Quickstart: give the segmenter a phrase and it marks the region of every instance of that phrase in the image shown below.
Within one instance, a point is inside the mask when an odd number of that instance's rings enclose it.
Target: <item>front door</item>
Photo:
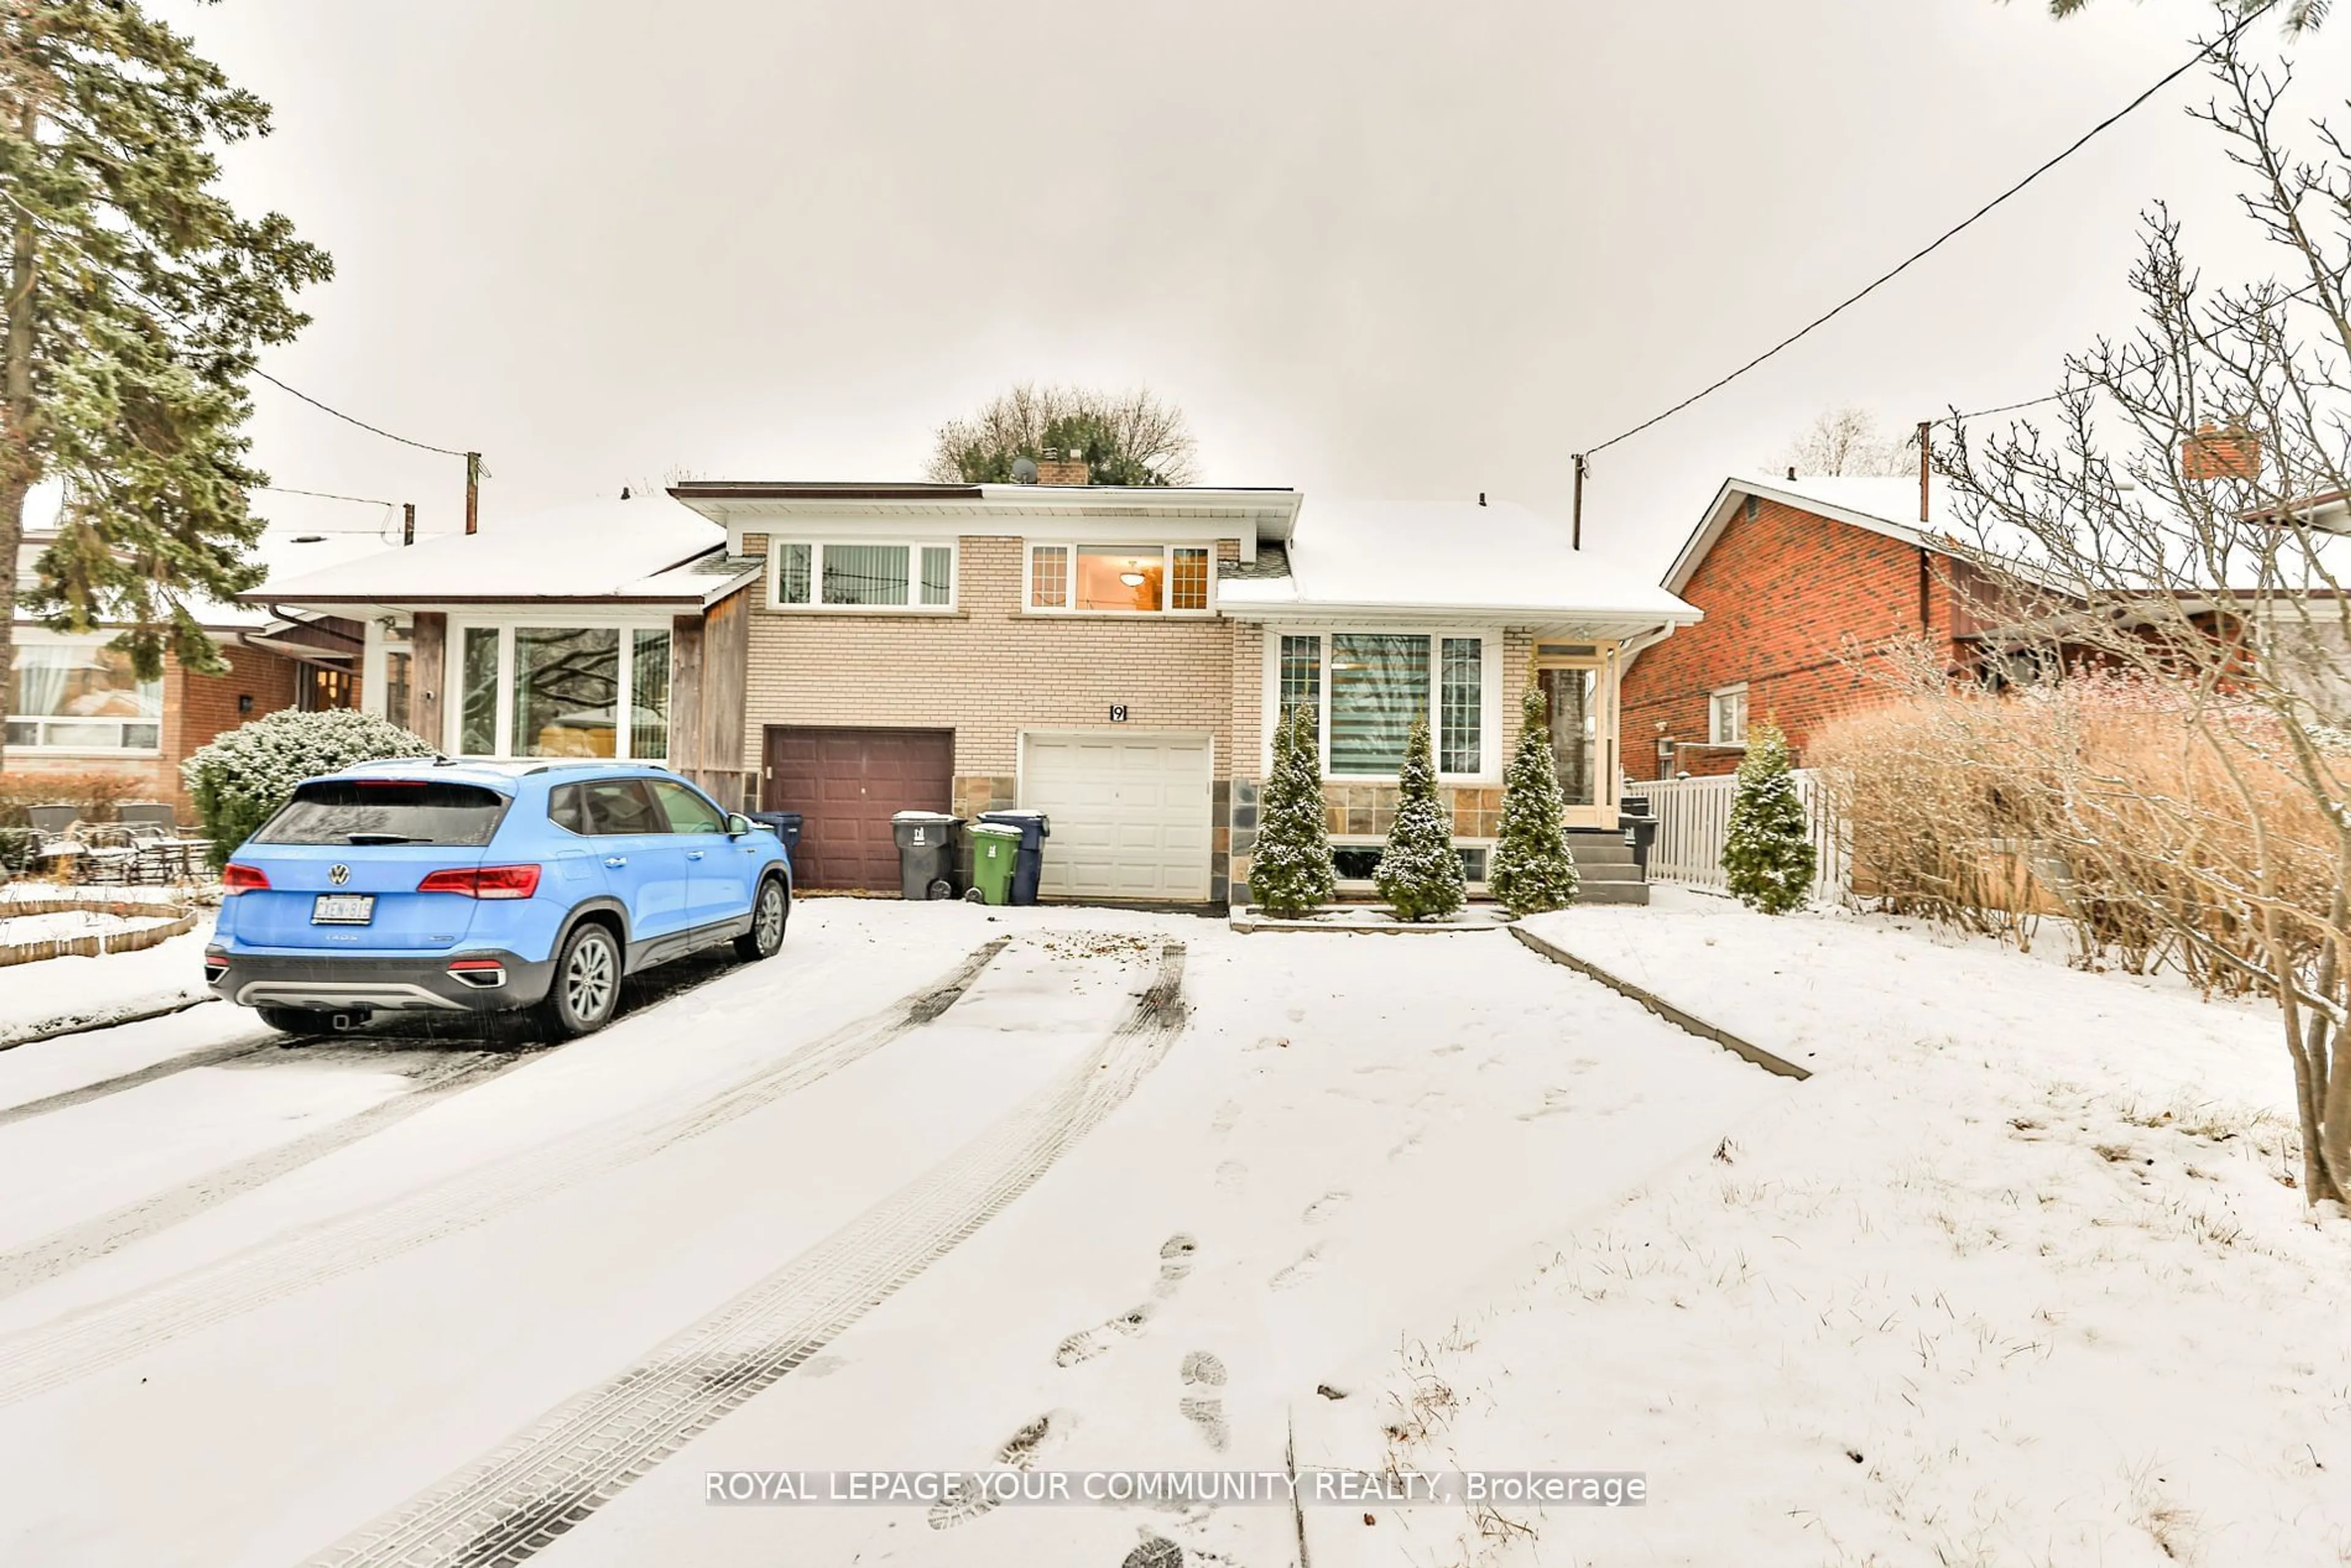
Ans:
[[[1588,662],[1547,664],[1538,666],[1534,676],[1549,706],[1554,762],[1571,825],[1615,827],[1618,792],[1614,779],[1614,693],[1609,688],[1610,664],[1597,658]]]

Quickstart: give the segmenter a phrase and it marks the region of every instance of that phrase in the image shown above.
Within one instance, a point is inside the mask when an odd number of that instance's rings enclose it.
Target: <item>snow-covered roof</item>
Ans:
[[[265,597],[292,605],[528,602],[541,601],[707,603],[728,593],[755,569],[723,566],[726,531],[664,497],[627,500],[601,500],[512,518],[489,517],[475,535],[445,535],[357,561],[272,582]]]
[[[1666,588],[1679,592],[1750,495],[1775,501],[1923,549],[1989,564],[2063,595],[2070,580],[2034,541],[2001,526],[1977,527],[1948,484],[1938,477],[1929,486],[1927,521],[1919,522],[1919,485],[1915,477],[1822,476],[1763,479],[1734,476],[1726,480],[1665,578]],[[2335,582],[2351,583],[2351,539],[2331,531],[2331,515],[2319,505],[2309,514],[2316,526],[2298,543],[2283,540],[2273,559],[2261,520],[2248,517],[2233,535],[2218,572],[2189,539],[2158,528],[2112,544],[2111,570],[2120,578],[2133,574],[2165,591],[2217,595],[2255,589],[2331,591]]]
[[[1593,626],[1612,634],[1697,622],[1700,612],[1662,587],[1572,549],[1567,525],[1516,504],[1354,502],[1308,500],[1290,540],[1287,577],[1228,577],[1218,584],[1219,605],[1228,612],[1259,619],[1289,612],[1447,612]]]
[[[277,623],[266,606],[277,596],[277,584],[327,570],[342,568],[385,552],[391,543],[375,528],[325,528],[273,522],[255,543],[253,554],[267,573],[262,583],[238,601],[222,601],[204,595],[193,596],[189,602],[201,625],[216,632],[257,630]],[[54,537],[62,514],[63,486],[52,479],[34,487],[26,498],[21,566],[26,572]]]

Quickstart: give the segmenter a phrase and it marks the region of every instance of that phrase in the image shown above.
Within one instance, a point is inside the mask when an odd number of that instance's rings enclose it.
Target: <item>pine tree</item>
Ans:
[[[1277,725],[1272,771],[1261,797],[1259,824],[1249,877],[1251,900],[1268,914],[1280,918],[1297,918],[1329,902],[1335,893],[1335,875],[1328,841],[1319,767],[1319,738],[1313,709],[1301,706]]]
[[[1580,894],[1580,879],[1566,840],[1563,795],[1559,785],[1549,728],[1548,705],[1540,688],[1531,684],[1523,700],[1521,731],[1517,749],[1505,773],[1501,821],[1488,874],[1489,892],[1514,917],[1563,908]]]
[[[1374,879],[1375,888],[1399,919],[1414,922],[1457,914],[1466,903],[1466,882],[1460,861],[1451,843],[1451,817],[1437,790],[1428,722],[1424,718],[1414,721],[1399,778],[1398,800],[1395,819]]]
[[[1792,772],[1791,756],[1783,732],[1768,719],[1750,730],[1727,828],[1722,862],[1729,891],[1750,906],[1774,915],[1804,906],[1815,870],[1815,852],[1811,841],[1807,813]]]
[[[246,379],[262,348],[289,340],[308,320],[289,297],[332,274],[328,256],[297,237],[284,215],[242,218],[215,189],[218,146],[268,133],[270,110],[134,0],[42,0],[0,6],[0,246],[6,247],[5,366],[0,375],[0,692],[11,689],[17,551],[31,486],[61,478],[67,495],[57,543],[44,553],[26,606],[61,631],[113,624],[141,676],[154,677],[167,650],[195,670],[224,667],[198,619],[203,600],[230,597],[259,580],[248,552],[263,524],[247,510],[247,491],[266,478],[246,463]]]

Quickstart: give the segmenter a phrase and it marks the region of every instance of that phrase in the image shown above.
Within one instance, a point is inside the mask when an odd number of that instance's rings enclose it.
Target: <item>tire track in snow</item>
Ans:
[[[1183,944],[1164,946],[1154,982],[1104,1044],[939,1165],[605,1383],[568,1401],[485,1457],[310,1560],[315,1568],[487,1568],[521,1563],[553,1542],[684,1445],[783,1377],[1010,1204],[1134,1090],[1183,1027]]]
[[[120,1364],[179,1338],[487,1222],[585,1180],[638,1162],[749,1113],[867,1056],[904,1033],[935,1019],[964,994],[1010,939],[999,937],[969,954],[951,973],[889,1006],[806,1044],[689,1109],[653,1120],[627,1115],[452,1175],[415,1193],[299,1228],[225,1259],[0,1340],[0,1407]]]
[[[478,1086],[530,1059],[530,1052],[474,1052],[435,1063],[415,1078],[412,1087],[319,1129],[66,1228],[0,1256],[0,1301],[108,1255],[379,1132],[465,1090]],[[253,1051],[233,1051],[226,1060]]]
[[[276,1044],[291,1043],[271,1034],[221,1046],[196,1050],[127,1072],[0,1109],[0,1127],[76,1106],[193,1069],[218,1065],[256,1055]]]

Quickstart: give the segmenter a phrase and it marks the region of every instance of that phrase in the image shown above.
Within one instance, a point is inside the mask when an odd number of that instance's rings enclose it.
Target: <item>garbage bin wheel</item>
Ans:
[[[981,904],[985,902],[985,895],[983,890],[977,886],[974,886],[967,891],[963,896],[966,903]]]
[[[928,897],[933,900],[944,900],[952,899],[955,895],[952,883],[943,877],[930,883],[927,889]]]

